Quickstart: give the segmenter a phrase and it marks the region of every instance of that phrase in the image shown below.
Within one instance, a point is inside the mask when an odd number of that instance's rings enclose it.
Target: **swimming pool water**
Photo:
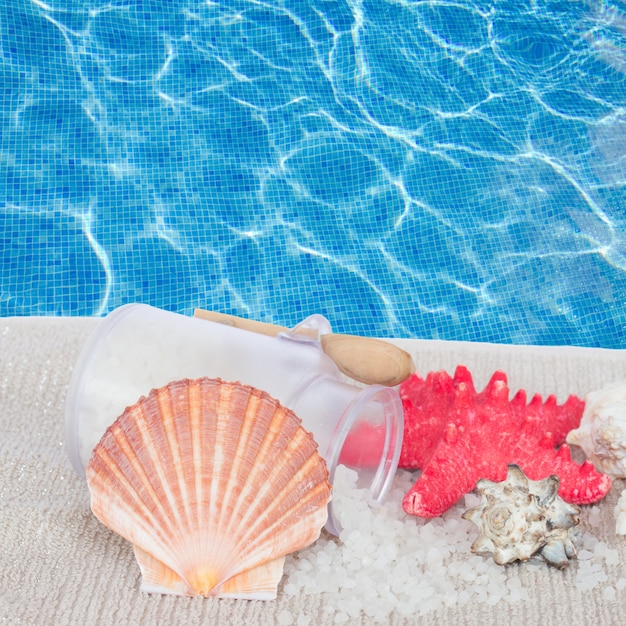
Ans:
[[[336,331],[356,334],[518,343],[626,347],[626,3],[620,2],[340,0],[260,1],[19,0],[0,9],[0,315],[102,315],[127,302],[142,302],[188,314],[196,306],[291,326],[312,312],[326,314]]]

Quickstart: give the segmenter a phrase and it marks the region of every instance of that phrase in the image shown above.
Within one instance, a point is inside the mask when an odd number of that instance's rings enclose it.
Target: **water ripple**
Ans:
[[[626,11],[623,2],[546,3],[499,0],[352,0],[328,2],[153,0],[22,0],[0,10],[0,212],[2,228],[0,315],[101,315],[126,302],[141,301],[188,314],[196,306],[292,325],[313,312],[326,314],[337,330],[354,333],[501,342],[626,347]]]

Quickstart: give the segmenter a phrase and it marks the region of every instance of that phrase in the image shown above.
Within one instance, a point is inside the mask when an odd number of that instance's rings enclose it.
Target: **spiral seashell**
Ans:
[[[161,593],[263,599],[275,599],[285,556],[316,541],[326,521],[331,490],[326,465],[311,434],[303,428],[297,415],[264,392],[239,383],[203,378],[173,382],[152,392],[124,411],[100,440],[86,469],[93,512],[105,525],[131,542],[142,573],[142,590]]]
[[[538,556],[557,568],[562,569],[567,566],[570,558],[576,558],[574,527],[579,523],[579,507],[564,502],[558,495],[559,479],[554,475],[540,481],[529,480],[518,465],[508,465],[507,480],[499,483],[483,479],[477,483],[477,490],[484,497],[481,505],[464,513],[463,518],[473,522],[479,529],[479,535],[471,547],[472,552],[479,554],[492,554],[495,562],[501,566],[516,561],[527,561],[534,556]]]
[[[585,399],[585,407],[579,427],[569,432],[567,436],[568,443],[581,447],[587,457],[599,471],[603,472],[614,478],[626,478],[626,382],[609,383],[601,389],[588,393]]]

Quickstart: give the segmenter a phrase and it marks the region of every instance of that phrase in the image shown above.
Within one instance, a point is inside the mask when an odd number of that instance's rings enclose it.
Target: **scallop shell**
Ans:
[[[150,592],[257,599],[274,599],[283,570],[284,556],[316,541],[326,520],[331,490],[326,465],[311,434],[302,427],[299,417],[266,393],[243,384],[203,378],[176,381],[152,392],[124,411],[100,440],[86,469],[93,513],[105,525],[131,542],[142,573],[142,590]]]

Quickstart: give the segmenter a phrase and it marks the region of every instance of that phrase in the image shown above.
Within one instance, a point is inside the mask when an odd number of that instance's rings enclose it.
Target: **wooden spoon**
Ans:
[[[392,344],[380,339],[341,334],[323,334],[319,337],[322,349],[335,363],[341,372],[353,379],[366,384],[379,384],[387,386],[394,386],[406,380],[415,370],[412,358],[407,352]],[[290,328],[196,308],[194,312],[195,317],[274,337],[283,332],[289,332]],[[319,338],[316,329],[298,329],[298,333],[314,339]]]

